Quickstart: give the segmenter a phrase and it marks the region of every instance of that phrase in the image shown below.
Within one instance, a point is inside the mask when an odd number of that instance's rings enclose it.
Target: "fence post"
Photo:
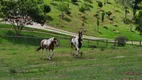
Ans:
[[[140,47],[141,45],[141,40],[140,42]]]
[[[89,49],[89,44],[90,42],[88,38],[88,40],[88,47]]]
[[[106,48],[108,45],[108,40],[106,40]]]
[[[2,45],[2,38],[0,38],[0,45]]]
[[[58,43],[59,47],[61,47],[60,42],[60,38],[61,40],[60,36],[58,39]]]
[[[36,39],[36,45],[38,45],[38,38],[34,38]]]
[[[97,48],[99,45],[99,40],[97,40]]]
[[[133,40],[132,42],[132,47],[133,45]]]
[[[15,39],[14,41],[15,37],[14,39],[15,36],[11,36],[13,37],[12,40],[13,38],[12,42],[13,40],[13,46],[15,43]]]
[[[26,42],[26,37],[22,37],[24,38],[24,42],[27,47]]]

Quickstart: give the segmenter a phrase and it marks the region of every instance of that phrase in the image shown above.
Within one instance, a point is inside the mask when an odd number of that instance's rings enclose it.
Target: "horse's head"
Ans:
[[[53,40],[55,45],[58,46],[59,46],[59,42],[57,38],[54,38]]]
[[[82,31],[79,31],[78,34],[79,38],[82,38],[83,34]]]

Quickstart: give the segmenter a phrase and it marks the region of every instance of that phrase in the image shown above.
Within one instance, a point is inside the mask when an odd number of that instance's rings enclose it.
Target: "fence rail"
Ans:
[[[40,41],[43,39],[45,39],[45,38],[31,37],[33,36],[29,37],[25,36],[2,36],[0,37],[4,38],[10,42],[14,45],[17,44],[32,45],[37,45],[35,46],[40,45]],[[88,39],[84,39],[83,41],[83,45],[85,42],[85,46],[88,47],[102,47],[115,46],[115,42],[116,43],[114,40],[100,39],[101,40],[98,39],[94,40],[90,39],[92,40]],[[60,46],[63,47],[67,47],[67,44],[69,47],[70,43],[69,45],[70,38],[66,37],[57,37],[59,40]],[[130,45],[135,45],[142,46],[142,41],[127,41],[127,43],[125,44]],[[8,44],[6,42],[1,39],[0,40],[0,44]],[[47,39],[48,39],[47,37],[46,40]]]

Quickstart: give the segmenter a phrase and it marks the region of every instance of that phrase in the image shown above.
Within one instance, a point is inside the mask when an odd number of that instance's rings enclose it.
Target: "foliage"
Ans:
[[[93,0],[83,0],[86,2],[93,3]]]
[[[123,22],[126,24],[133,24],[133,20],[132,20],[128,18],[123,18]]]
[[[105,11],[103,9],[101,17],[101,21],[104,22],[105,15]]]
[[[79,8],[79,11],[84,13],[86,9],[84,8],[86,7],[82,6]]]
[[[72,3],[75,3],[79,0],[71,0]]]
[[[79,9],[79,11],[84,13],[86,11],[90,11],[92,7],[93,9],[93,6],[89,3],[85,2],[84,1]]]
[[[112,13],[111,11],[107,11],[106,14],[107,14],[109,19],[111,18],[109,17],[113,14]]]
[[[51,10],[50,6],[46,4],[44,6],[44,11],[45,13],[49,13]]]
[[[140,32],[140,35],[142,35],[142,10],[139,10],[139,11],[136,16],[135,23],[137,24],[136,29],[136,30]]]
[[[116,41],[118,46],[125,46],[127,41],[128,41],[128,38],[124,36],[119,36],[115,38],[115,42]]]
[[[101,9],[103,6],[102,2],[98,1],[98,5]]]
[[[65,12],[66,14],[70,15],[71,13],[69,6],[69,5],[70,4],[66,3],[61,2],[63,3],[59,4],[57,9],[61,12],[61,18],[65,18],[64,17]]]
[[[109,11],[105,13],[109,16],[113,15],[112,14],[112,13],[113,12]]]
[[[38,1],[32,0],[9,0],[5,1],[7,0],[3,0],[0,2],[2,6],[1,11],[2,15],[3,13],[4,15],[3,19],[4,18],[10,22],[12,25],[13,23],[13,27],[17,35],[19,35],[21,32],[24,26],[24,25],[29,24],[31,24],[32,21],[34,21],[43,25],[46,21],[47,15],[46,17],[46,13],[50,12],[51,11],[50,6],[46,5],[42,5],[44,4],[42,0],[36,0]]]

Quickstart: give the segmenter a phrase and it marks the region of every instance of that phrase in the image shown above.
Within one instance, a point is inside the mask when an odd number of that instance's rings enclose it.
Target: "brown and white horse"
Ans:
[[[40,45],[39,49],[38,47],[36,51],[40,51],[38,50],[42,49],[42,54],[44,49],[45,48],[47,52],[47,57],[50,61],[51,60],[54,54],[54,45],[59,46],[58,41],[58,39],[57,39],[53,37],[54,38],[44,39],[42,40],[40,44]],[[52,54],[50,54],[50,50],[52,50]],[[42,60],[42,55],[41,58]]]
[[[82,55],[82,53],[80,53],[80,49],[82,46],[82,34],[83,36],[82,32],[79,31],[78,34],[78,36],[74,37],[71,38],[70,43],[72,49],[72,53],[74,57],[73,48],[75,48],[76,52],[77,50],[76,56],[78,56],[78,54]]]

